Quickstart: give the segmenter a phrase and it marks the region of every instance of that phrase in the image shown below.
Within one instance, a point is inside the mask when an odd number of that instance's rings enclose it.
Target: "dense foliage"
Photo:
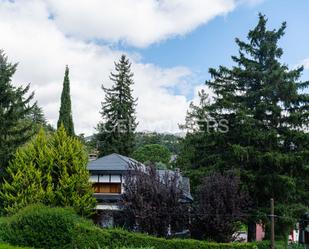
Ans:
[[[30,246],[37,248],[64,248],[72,243],[73,235],[72,229],[76,223],[84,224],[84,223],[91,224],[90,221],[88,223],[84,220],[80,218],[70,209],[56,208],[48,208],[42,205],[33,205],[24,209],[13,216],[8,218],[7,221],[1,224],[0,237],[6,242],[16,245]]]
[[[152,144],[157,144],[161,145],[165,147],[173,154],[178,154],[179,150],[179,137],[173,134],[168,134],[153,132],[137,132],[136,135],[136,146],[135,144],[136,149],[145,145]]]
[[[133,74],[131,71],[131,64],[125,55],[122,55],[119,62],[115,64],[115,73],[112,72],[110,78],[114,84],[110,89],[101,86],[105,93],[105,99],[102,103],[102,108],[101,112],[102,120],[97,126],[98,133],[96,136],[97,143],[100,155],[101,156],[113,153],[117,153],[123,155],[128,156],[133,152],[135,141],[135,130],[137,125],[135,113],[135,109],[137,100],[132,97],[132,87],[134,83],[133,78]]]
[[[267,224],[270,198],[275,198],[275,213],[280,216],[287,217],[278,220],[278,233],[286,235],[295,220],[303,210],[309,207],[309,146],[308,119],[309,95],[302,90],[307,89],[309,82],[300,82],[303,66],[291,70],[284,64],[279,61],[284,51],[278,47],[279,40],[284,34],[286,26],[285,22],[278,30],[268,30],[266,26],[267,20],[264,15],[260,15],[258,25],[248,33],[248,42],[235,39],[239,49],[239,55],[231,57],[235,63],[231,69],[223,66],[209,70],[212,79],[205,83],[216,96],[210,101],[206,101],[203,95],[199,106],[193,106],[188,114],[187,122],[188,126],[195,122],[196,129],[190,133],[184,143],[183,152],[179,159],[179,163],[183,163],[183,167],[192,175],[210,171],[223,171],[235,168],[240,170],[242,184],[246,186],[253,201],[254,208],[250,221],[250,225],[262,220]]]
[[[38,248],[45,248],[66,249],[64,248],[89,249],[108,248],[113,249],[127,247],[131,248],[150,247],[156,249],[194,249],[198,248],[203,249],[258,249],[260,244],[240,243],[220,243],[206,242],[194,240],[168,239],[158,238],[138,233],[133,233],[118,229],[102,229],[92,224],[87,220],[77,217],[75,213],[70,209],[54,208],[50,208],[39,205],[35,205],[22,210],[17,214],[13,216],[0,221],[0,239],[8,243],[24,246],[34,246]]]
[[[32,111],[34,107],[30,103],[33,98],[34,94],[29,94],[30,85],[23,87],[14,87],[11,81],[16,71],[17,65],[9,62],[8,59],[2,50],[0,50],[0,184],[3,172],[7,166],[9,161],[12,157],[18,147],[28,141],[33,134],[33,130],[34,122],[26,122],[26,118]]]
[[[70,136],[74,136],[75,135],[74,131],[74,127],[72,113],[71,101],[70,90],[69,70],[68,66],[66,66],[64,79],[63,84],[63,88],[61,96],[61,103],[59,113],[59,117],[57,125],[58,129],[63,124],[64,127],[66,131]]]
[[[240,221],[244,220],[244,217],[247,213],[249,200],[246,193],[242,190],[241,190],[239,177],[233,172],[229,172],[224,175],[219,173],[213,173],[204,178],[197,192],[195,206],[193,214],[193,224],[192,235],[197,238],[202,239],[206,239],[221,242],[226,242],[233,241],[235,233],[240,230]]]
[[[161,162],[162,163],[166,165],[170,164],[171,157],[171,153],[167,148],[162,145],[156,144],[150,144],[140,147],[133,152],[132,157],[138,161],[142,163],[143,163],[147,162],[152,164]]]
[[[29,143],[19,149],[16,154],[14,160],[11,161],[7,171],[7,176],[4,183],[1,188],[0,197],[4,207],[4,212],[8,214],[15,213],[22,208],[30,204],[40,202],[49,205],[55,206],[72,207],[80,214],[86,215],[91,213],[95,203],[92,193],[91,185],[89,182],[89,173],[86,166],[88,159],[83,147],[79,141],[75,138],[67,135],[62,125],[55,134],[47,136],[43,130]]]
[[[125,176],[125,180],[124,193],[122,199],[122,203],[124,206],[125,217],[132,219],[138,230],[157,236],[166,236],[173,232],[182,231],[185,225],[188,225],[188,207],[180,201],[183,196],[183,191],[179,188],[180,182],[179,175],[173,172],[165,171],[160,174],[154,166],[150,166],[145,169],[138,165],[135,165]]]
[[[0,243],[0,249],[32,249],[28,247],[22,247],[10,245],[6,243]]]
[[[48,123],[45,116],[43,111],[41,107],[39,107],[37,103],[35,103],[31,111],[26,117],[25,122],[34,122],[33,131],[36,135],[40,130],[42,128],[47,132],[54,132],[55,130],[52,126],[52,125]]]

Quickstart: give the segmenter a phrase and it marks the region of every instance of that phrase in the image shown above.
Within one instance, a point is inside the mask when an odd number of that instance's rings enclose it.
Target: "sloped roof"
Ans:
[[[120,171],[128,169],[130,165],[134,164],[138,164],[139,163],[135,160],[131,158],[117,154],[118,153],[114,153],[106,156],[104,156],[88,163],[88,170],[107,170],[111,171],[112,170],[116,170]]]

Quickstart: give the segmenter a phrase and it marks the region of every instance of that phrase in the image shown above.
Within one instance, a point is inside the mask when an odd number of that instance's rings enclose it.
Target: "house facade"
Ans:
[[[89,162],[88,165],[88,169],[90,173],[90,180],[93,186],[94,192],[94,196],[97,201],[96,210],[97,215],[95,219],[96,222],[103,227],[110,227],[118,224],[117,219],[122,208],[119,202],[124,191],[125,181],[125,176],[129,170],[132,170],[132,165],[140,165],[141,167],[145,167],[144,165],[131,158],[114,153]],[[163,176],[166,173],[175,173],[179,174],[179,181],[181,182],[180,186],[182,186],[183,197],[180,201],[187,203],[191,203],[193,200],[190,191],[189,179],[185,177],[182,177],[179,171],[163,170],[158,170],[158,174]]]

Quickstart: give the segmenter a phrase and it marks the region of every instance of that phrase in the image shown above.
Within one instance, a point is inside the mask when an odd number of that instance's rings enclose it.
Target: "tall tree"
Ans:
[[[297,217],[300,210],[309,206],[309,176],[308,172],[309,158],[309,144],[308,123],[309,96],[304,90],[309,86],[309,82],[300,82],[303,66],[290,70],[287,65],[280,62],[283,51],[278,45],[279,40],[283,36],[286,26],[285,22],[278,30],[268,30],[266,26],[267,20],[265,16],[259,14],[259,21],[256,27],[249,32],[247,42],[236,39],[240,55],[231,57],[236,65],[230,69],[221,65],[218,69],[209,69],[212,79],[206,83],[216,95],[213,101],[205,105],[200,105],[199,113],[205,113],[198,124],[198,131],[188,136],[195,143],[191,145],[190,154],[186,154],[186,164],[194,162],[195,171],[201,172],[203,168],[209,170],[228,170],[232,168],[239,168],[241,173],[241,181],[246,186],[255,205],[255,209],[250,220],[250,225],[264,218],[266,223],[269,210],[269,199],[274,198],[276,202],[276,214],[285,217]],[[291,219],[280,218],[278,222],[282,235],[286,235],[290,225]],[[229,129],[219,130],[223,120]],[[199,145],[195,141],[200,141]]]
[[[75,135],[74,131],[74,127],[72,113],[71,101],[70,90],[69,69],[68,65],[66,66],[64,79],[63,84],[63,88],[61,96],[61,104],[59,112],[59,117],[57,125],[59,129],[62,123],[66,131],[69,135],[73,136]]]
[[[3,171],[7,166],[9,161],[12,157],[18,147],[25,143],[33,134],[33,122],[24,122],[26,117],[30,114],[33,109],[33,105],[29,104],[33,98],[34,93],[29,93],[30,84],[25,87],[17,87],[13,86],[11,81],[14,74],[16,72],[17,64],[13,64],[9,62],[7,57],[1,49],[0,51],[0,174],[1,176]],[[0,183],[2,178],[0,177]]]
[[[39,133],[32,141],[17,150],[15,157],[11,162],[7,170],[7,175],[0,191],[0,199],[3,203],[3,211],[7,214],[12,214],[24,207],[30,204],[41,203],[52,206],[73,207],[79,214],[86,215],[91,214],[96,202],[92,195],[93,191],[89,179],[89,172],[87,169],[88,158],[84,148],[77,138],[67,135],[63,125],[53,135],[47,135],[42,128]]]
[[[122,55],[119,62],[115,64],[115,73],[112,72],[110,78],[114,84],[110,89],[101,86],[105,93],[105,99],[102,103],[101,115],[103,120],[99,123],[97,128],[98,132],[97,136],[98,146],[100,156],[112,153],[118,153],[127,156],[131,154],[134,148],[135,140],[135,130],[137,126],[135,110],[137,100],[132,96],[133,74],[131,71],[131,64],[126,56]]]

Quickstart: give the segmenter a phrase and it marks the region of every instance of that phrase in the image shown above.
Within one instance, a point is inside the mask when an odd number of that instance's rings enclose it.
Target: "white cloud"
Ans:
[[[156,42],[178,35],[184,35],[215,17],[219,15],[224,15],[235,8],[237,0],[103,0],[65,0],[46,0],[56,22],[61,31],[79,38],[88,39],[96,38],[114,42],[121,41],[134,46],[144,47]],[[244,0],[247,2],[253,0]]]
[[[104,96],[101,86],[102,82],[108,88],[111,84],[108,77],[114,65],[114,61],[119,59],[121,51],[113,50],[107,46],[102,46],[77,40],[62,33],[52,20],[48,18],[49,14],[47,7],[42,1],[18,1],[14,4],[9,2],[0,4],[0,29],[2,34],[0,38],[0,45],[8,55],[11,61],[19,63],[18,69],[13,81],[17,85],[31,83],[31,89],[35,91],[35,97],[43,108],[49,121],[55,125],[58,118],[59,103],[65,66],[67,63],[70,67],[71,90],[73,109],[73,116],[77,132],[90,134],[94,131],[94,127],[100,119],[99,111],[101,102]],[[140,130],[178,131],[177,123],[182,122],[187,106],[187,100],[183,95],[176,96],[169,93],[166,88],[181,84],[184,78],[191,74],[190,69],[183,67],[177,67],[164,69],[151,64],[143,64],[138,61],[138,56],[133,54],[131,59],[133,63],[132,68],[135,74],[135,81],[134,94],[139,97],[137,112]]]
[[[209,20],[217,15],[224,14],[233,9],[238,0],[103,0],[68,0],[64,1],[56,0],[18,0],[14,1],[0,0],[0,49],[4,49],[11,61],[20,63],[13,80],[16,85],[31,83],[31,89],[35,91],[35,97],[43,108],[49,121],[54,125],[57,121],[65,64],[70,66],[71,91],[74,123],[77,133],[91,134],[100,118],[99,112],[104,95],[101,86],[102,82],[107,87],[111,86],[109,74],[122,52],[107,45],[99,45],[93,42],[92,38],[102,39],[106,42],[120,41],[137,46],[146,46],[175,35],[183,35]],[[142,63],[139,54],[132,52],[129,56],[132,62],[132,68],[135,75],[134,94],[138,97],[137,116],[140,123],[138,129],[144,130],[168,131],[173,132],[178,131],[178,124],[183,122],[189,102],[183,94],[195,87],[188,82],[188,78],[192,78],[193,73],[188,68],[179,66],[170,68],[161,68],[155,65]],[[169,87],[179,89],[180,94],[174,94],[168,91]]]

